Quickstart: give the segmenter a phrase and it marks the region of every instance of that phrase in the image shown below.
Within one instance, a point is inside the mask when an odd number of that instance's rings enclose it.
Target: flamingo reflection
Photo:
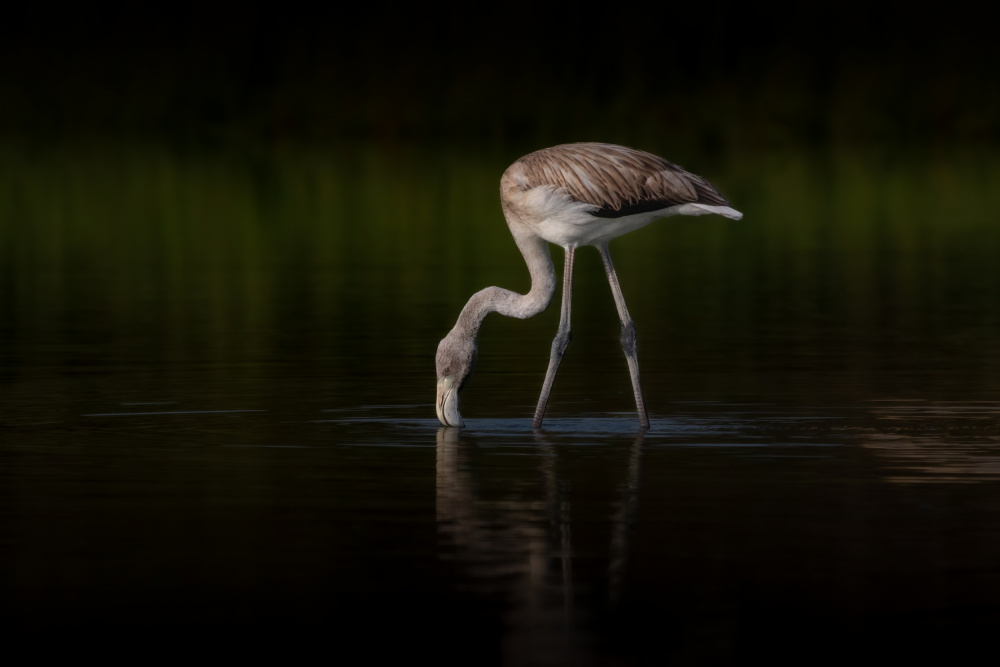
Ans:
[[[479,491],[473,457],[476,451],[463,430],[442,428],[437,431],[436,506],[439,533],[473,590],[486,594],[501,594],[508,606],[503,646],[505,661],[526,662],[568,661],[573,664],[585,664],[592,653],[588,633],[583,631],[588,622],[587,612],[574,606],[572,508],[567,485],[559,479],[557,448],[541,433],[534,434],[539,464],[534,482],[542,489],[542,499],[510,496],[488,501]],[[629,550],[631,530],[638,509],[643,437],[639,435],[631,446],[627,475],[612,515],[607,598],[613,608],[621,596]],[[532,483],[532,479],[524,479],[518,486]]]

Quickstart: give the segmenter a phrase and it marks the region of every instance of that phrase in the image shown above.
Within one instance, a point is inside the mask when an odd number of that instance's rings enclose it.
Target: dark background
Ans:
[[[612,3],[590,11],[569,3],[556,8],[511,4],[443,8],[360,4],[347,8],[252,4],[224,6],[178,1],[157,6],[43,5],[8,10],[0,23],[0,129],[10,138],[51,141],[106,136],[193,145],[269,145],[275,142],[374,138],[386,142],[414,140],[478,145],[531,145],[592,138],[638,143],[668,134],[676,144],[690,143],[700,150],[773,149],[792,144],[855,143],[905,148],[920,145],[997,142],[1000,100],[995,80],[997,60],[990,18],[952,3],[922,12],[909,3],[804,3],[795,7],[752,3],[664,3],[652,9]]]

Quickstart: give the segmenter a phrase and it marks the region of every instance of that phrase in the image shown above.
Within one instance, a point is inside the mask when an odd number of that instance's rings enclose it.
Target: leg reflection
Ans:
[[[572,551],[571,508],[569,499],[558,479],[556,469],[557,458],[556,451],[552,444],[542,432],[536,431],[534,435],[542,455],[540,468],[546,487],[547,511],[550,529],[550,543],[558,556],[561,567],[561,584],[565,627],[568,633],[572,625],[573,596],[572,579]]]
[[[617,606],[622,590],[631,534],[638,508],[644,435],[641,431],[631,446],[626,480],[622,490],[622,498],[612,520],[611,552],[609,566],[609,599],[612,607]]]

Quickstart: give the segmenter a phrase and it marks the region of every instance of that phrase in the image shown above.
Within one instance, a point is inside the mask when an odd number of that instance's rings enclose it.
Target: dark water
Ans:
[[[5,154],[0,262],[0,527],[0,609],[6,629],[46,651],[141,636],[153,650],[190,650],[204,641],[234,655],[321,648],[332,661],[358,647],[376,657],[429,655],[466,664],[739,664],[755,658],[812,663],[871,657],[955,657],[987,644],[1000,621],[1000,243],[996,224],[996,161],[988,155],[889,161],[872,155],[797,155],[735,159],[702,168],[747,216],[742,223],[708,219],[659,223],[611,246],[635,322],[653,429],[639,435],[615,315],[596,252],[578,253],[573,343],[558,377],[544,432],[531,432],[530,422],[558,309],[526,322],[489,318],[484,327],[476,376],[462,396],[467,430],[441,430],[433,416],[433,350],[472,291],[493,283],[525,291],[528,278],[500,216],[495,182],[507,159],[352,148],[326,155],[300,153],[241,159],[118,149],[55,155]]]

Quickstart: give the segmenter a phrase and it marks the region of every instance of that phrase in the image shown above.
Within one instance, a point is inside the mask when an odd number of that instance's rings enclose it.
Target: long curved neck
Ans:
[[[511,231],[527,265],[531,278],[531,287],[529,292],[523,295],[500,287],[488,287],[474,294],[462,310],[453,332],[472,338],[476,337],[484,317],[492,311],[510,317],[525,319],[542,312],[549,304],[555,291],[556,277],[547,241],[527,231],[511,226]]]

